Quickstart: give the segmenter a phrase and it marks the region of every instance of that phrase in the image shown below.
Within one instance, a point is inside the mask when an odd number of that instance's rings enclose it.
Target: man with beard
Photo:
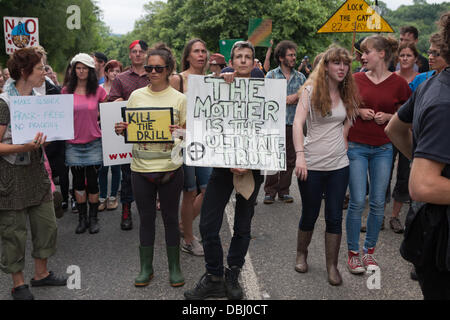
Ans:
[[[286,79],[287,83],[286,114],[286,147],[287,167],[287,171],[282,171],[274,175],[267,176],[264,188],[265,192],[264,204],[270,204],[274,203],[277,193],[280,200],[286,203],[293,203],[293,197],[289,195],[289,188],[291,183],[292,173],[295,167],[296,157],[292,136],[292,126],[295,115],[298,98],[297,92],[306,80],[305,76],[301,73],[295,70],[297,45],[293,42],[288,40],[283,40],[276,46],[274,56],[279,65],[276,69],[270,70],[265,77],[275,79]]]

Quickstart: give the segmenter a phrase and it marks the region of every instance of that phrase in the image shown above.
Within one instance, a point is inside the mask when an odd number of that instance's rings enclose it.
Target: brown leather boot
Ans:
[[[308,251],[307,249],[311,241],[313,231],[303,231],[299,229],[298,231],[297,242],[297,250],[296,263],[295,270],[298,272],[302,273],[306,273],[308,269],[307,261],[307,257]]]
[[[339,252],[341,240],[341,234],[337,234],[325,233],[325,241],[326,263],[329,283],[334,286],[342,285],[342,278],[337,268]]]

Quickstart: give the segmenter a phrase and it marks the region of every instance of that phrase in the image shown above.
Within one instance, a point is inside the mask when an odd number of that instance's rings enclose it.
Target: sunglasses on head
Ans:
[[[144,68],[146,72],[150,73],[154,70],[153,69],[158,73],[162,73],[164,70],[164,69],[168,67],[167,65],[165,66],[157,66],[145,65]]]

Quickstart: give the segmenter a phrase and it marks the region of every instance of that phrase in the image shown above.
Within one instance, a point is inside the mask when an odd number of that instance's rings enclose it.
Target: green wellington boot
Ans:
[[[152,265],[153,261],[154,247],[152,246],[140,246],[139,248],[140,258],[140,262],[141,270],[139,274],[135,280],[135,287],[143,287],[148,285],[153,277],[153,269]]]
[[[170,279],[170,283],[172,287],[179,287],[184,285],[185,284],[183,275],[180,268],[180,248],[179,246],[169,247],[169,246],[165,249],[167,249],[167,253],[169,269]]]

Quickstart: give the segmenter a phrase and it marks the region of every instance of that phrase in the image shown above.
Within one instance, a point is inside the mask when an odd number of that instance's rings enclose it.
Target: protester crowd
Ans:
[[[100,52],[76,54],[68,63],[63,84],[59,84],[56,74],[47,63],[45,50],[41,47],[20,49],[11,55],[5,69],[0,69],[0,230],[2,250],[0,269],[13,277],[12,297],[19,300],[34,299],[23,273],[28,219],[32,236],[35,273],[30,286],[62,286],[67,280],[47,270],[47,261],[56,251],[57,219],[68,209],[78,215],[77,234],[101,232],[98,211],[122,209],[120,229],[133,230],[132,202],[136,202],[139,220],[139,250],[140,272],[133,281],[136,287],[148,286],[153,276],[156,211],[162,214],[171,287],[179,287],[185,284],[180,262],[180,251],[204,258],[206,271],[200,280],[183,294],[186,299],[222,298],[241,299],[245,296],[238,279],[250,244],[252,219],[257,209],[257,197],[262,184],[264,191],[263,205],[269,205],[278,200],[286,204],[295,202],[289,191],[293,172],[297,178],[302,203],[297,238],[297,252],[293,269],[300,273],[308,273],[308,251],[323,199],[326,225],[324,253],[329,284],[341,285],[343,281],[337,264],[342,236],[343,210],[349,205],[346,217],[347,269],[352,275],[380,269],[375,257],[379,233],[384,227],[386,205],[391,199],[391,179],[396,180],[392,195],[394,202],[388,225],[396,233],[403,233],[406,229],[399,216],[403,204],[410,206],[403,248],[411,248],[410,229],[418,228],[414,218],[414,200],[445,206],[450,205],[449,192],[440,198],[429,196],[436,187],[444,194],[449,188],[450,145],[446,136],[450,86],[450,12],[440,18],[441,31],[431,36],[427,60],[417,49],[418,30],[410,26],[401,29],[399,39],[378,35],[369,36],[357,42],[351,52],[334,44],[317,56],[311,66],[308,55],[297,65],[297,44],[288,40],[280,41],[272,51],[277,67],[269,71],[272,46],[268,50],[262,65],[256,57],[253,45],[246,40],[234,43],[228,63],[220,53],[210,54],[203,39],[192,39],[185,45],[178,74],[174,54],[166,44],[159,43],[150,48],[143,40],[133,41],[128,48],[131,65],[125,68],[117,61]],[[172,161],[172,151],[182,140],[177,137],[174,143],[133,143],[131,164],[103,166],[99,104],[105,102],[126,101],[127,108],[153,107],[172,107],[174,114],[170,132],[186,129],[188,80],[190,75],[221,77],[229,84],[237,78],[285,79],[287,83],[285,128],[287,170],[265,177],[258,169],[194,167]],[[9,102],[11,96],[74,94],[74,140],[47,142],[43,132],[37,132],[32,142],[22,145],[12,145]],[[410,275],[419,281],[425,299],[450,299],[450,247],[440,248],[440,264],[436,267],[432,258],[422,259],[401,252],[403,257],[415,265]],[[225,208],[234,190],[236,199],[233,234],[224,266],[222,243],[219,236]],[[114,132],[123,136],[129,123],[122,121],[115,123]],[[197,216],[201,235],[194,235],[193,226]],[[429,251],[436,252],[434,238],[427,243]],[[366,232],[363,248],[359,248],[361,231]],[[366,223],[362,223],[367,199],[369,204]],[[352,63],[355,59],[361,65],[352,74]],[[418,174],[419,170],[430,172],[428,177]],[[424,181],[431,181],[424,187],[417,186]]]

